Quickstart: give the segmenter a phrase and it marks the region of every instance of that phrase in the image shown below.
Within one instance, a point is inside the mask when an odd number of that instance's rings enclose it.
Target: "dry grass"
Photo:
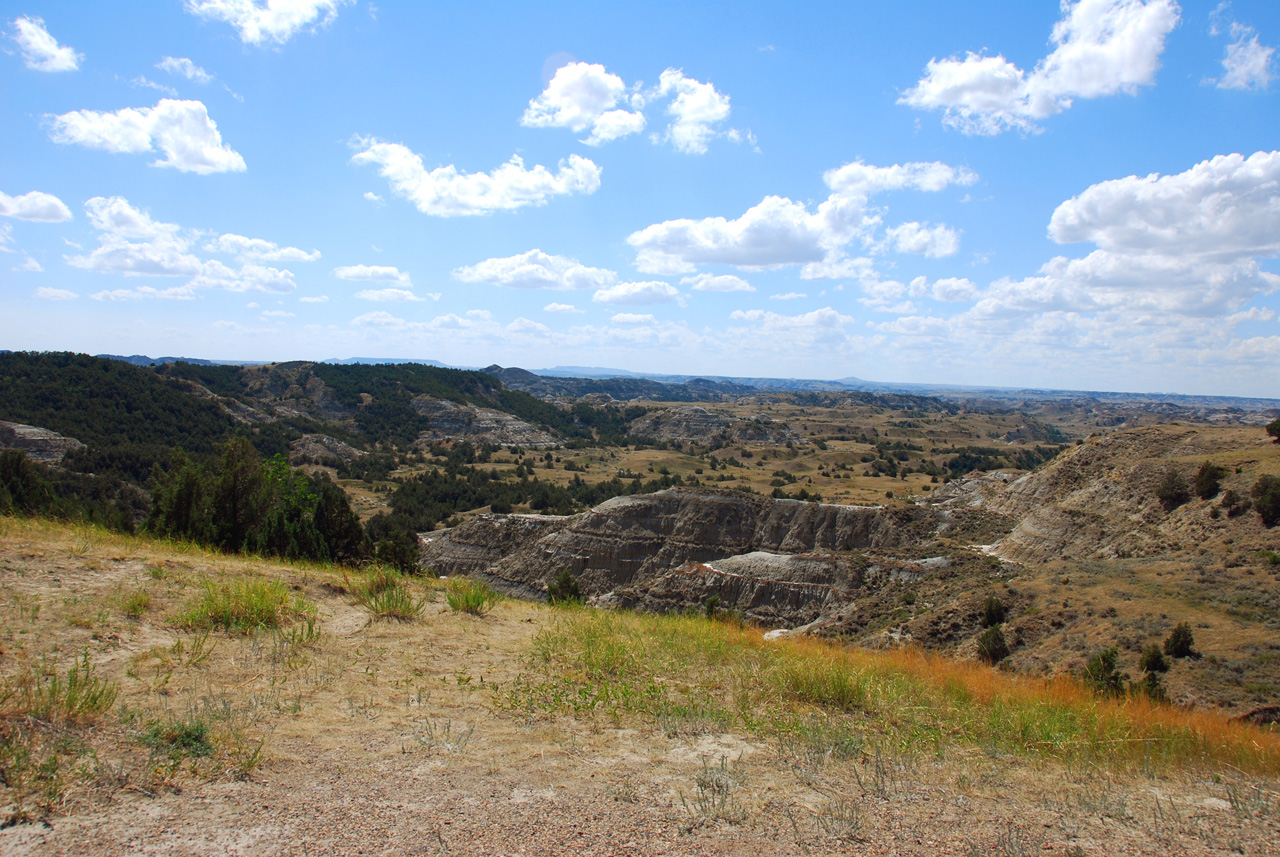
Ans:
[[[988,748],[1098,766],[1108,770],[1233,769],[1264,775],[1280,775],[1280,736],[1206,711],[1184,710],[1137,697],[1120,700],[1099,697],[1069,676],[1038,680],[910,649],[882,652],[856,651],[814,639],[768,642],[756,631],[689,616],[653,616],[584,611],[565,614],[538,636],[526,673],[499,693],[499,704],[530,715],[554,711],[685,719],[746,728],[767,738],[814,710],[839,718],[853,731],[879,742],[936,750],[948,746]]]

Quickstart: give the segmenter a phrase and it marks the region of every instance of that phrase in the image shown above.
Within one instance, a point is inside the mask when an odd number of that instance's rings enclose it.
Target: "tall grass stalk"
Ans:
[[[412,621],[420,615],[426,603],[426,599],[415,599],[401,575],[395,568],[379,564],[372,567],[364,574],[354,579],[348,576],[346,581],[355,602],[366,609],[377,619],[396,619],[402,621]]]
[[[446,602],[451,610],[479,616],[486,614],[502,597],[485,582],[468,578],[454,578],[449,581],[446,591]]]

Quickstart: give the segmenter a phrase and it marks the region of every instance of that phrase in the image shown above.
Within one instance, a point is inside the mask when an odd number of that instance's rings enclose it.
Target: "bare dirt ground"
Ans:
[[[9,680],[34,666],[59,671],[86,650],[99,675],[120,683],[120,694],[111,712],[81,721],[37,723],[10,713],[1,722],[57,769],[58,788],[9,782],[0,787],[0,817],[17,821],[0,830],[0,854],[13,855],[690,854],[1280,854],[1280,806],[1276,783],[1228,771],[1110,772],[984,749],[901,747],[849,759],[801,758],[766,735],[722,733],[677,725],[594,716],[529,719],[499,708],[495,691],[520,672],[535,635],[557,615],[545,607],[506,600],[482,617],[450,612],[433,583],[416,590],[429,600],[417,622],[376,621],[350,601],[340,572],[204,553],[51,524],[0,519],[0,675]],[[316,604],[321,635],[309,641],[274,633],[235,635],[184,628],[180,617],[206,580],[251,577],[279,579]],[[198,722],[209,726],[207,751],[178,752],[155,745],[156,724]]]

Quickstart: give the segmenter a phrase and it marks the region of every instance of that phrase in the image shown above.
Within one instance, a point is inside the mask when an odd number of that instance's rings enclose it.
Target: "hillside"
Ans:
[[[1070,683],[1043,683],[921,656],[849,652],[819,643],[764,641],[758,632],[698,617],[648,618],[503,601],[481,616],[451,611],[446,581],[409,582],[422,613],[409,621],[377,620],[355,597],[367,578],[326,568],[216,555],[90,529],[0,518],[0,804],[9,822],[0,827],[0,850],[7,855],[115,855],[146,847],[167,854],[345,855],[360,852],[494,854],[723,854],[868,853],[903,854],[1149,854],[1153,843],[1174,854],[1267,854],[1280,831],[1276,807],[1280,751],[1274,735],[1213,716],[1096,699]],[[206,592],[240,591],[280,585],[280,628],[243,632],[204,625]],[[80,656],[77,702],[51,685]]]

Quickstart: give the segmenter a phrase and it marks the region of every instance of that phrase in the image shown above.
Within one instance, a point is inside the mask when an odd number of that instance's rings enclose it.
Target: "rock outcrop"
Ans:
[[[419,442],[435,440],[464,440],[477,444],[489,443],[504,446],[519,446],[531,449],[552,448],[559,442],[548,433],[509,414],[495,410],[464,405],[423,395],[414,398],[411,403],[413,410],[427,420],[427,428],[419,438]]]
[[[70,452],[85,447],[80,441],[43,428],[22,424],[0,421],[0,448],[21,450],[31,459],[51,464],[59,462]]]
[[[321,434],[307,434],[290,443],[290,462],[295,463],[306,461],[319,464],[335,464],[348,463],[366,454],[364,452],[334,438]]]
[[[707,593],[719,595],[726,608],[742,610],[760,621],[781,624],[809,621],[833,599],[846,599],[863,584],[862,567],[839,553],[861,549],[890,549],[921,540],[945,522],[945,515],[930,509],[842,506],[773,499],[737,492],[716,492],[704,489],[674,489],[653,494],[616,497],[580,515],[562,518],[521,515],[484,515],[451,530],[423,535],[422,564],[440,573],[483,573],[496,585],[524,597],[542,597],[548,581],[566,567],[577,577],[586,595],[653,609],[703,603]]]
[[[745,418],[711,411],[697,406],[685,406],[655,411],[631,422],[629,430],[632,435],[679,443],[719,441],[729,443],[773,444],[802,443],[805,439],[785,423],[776,421],[766,415]]]

